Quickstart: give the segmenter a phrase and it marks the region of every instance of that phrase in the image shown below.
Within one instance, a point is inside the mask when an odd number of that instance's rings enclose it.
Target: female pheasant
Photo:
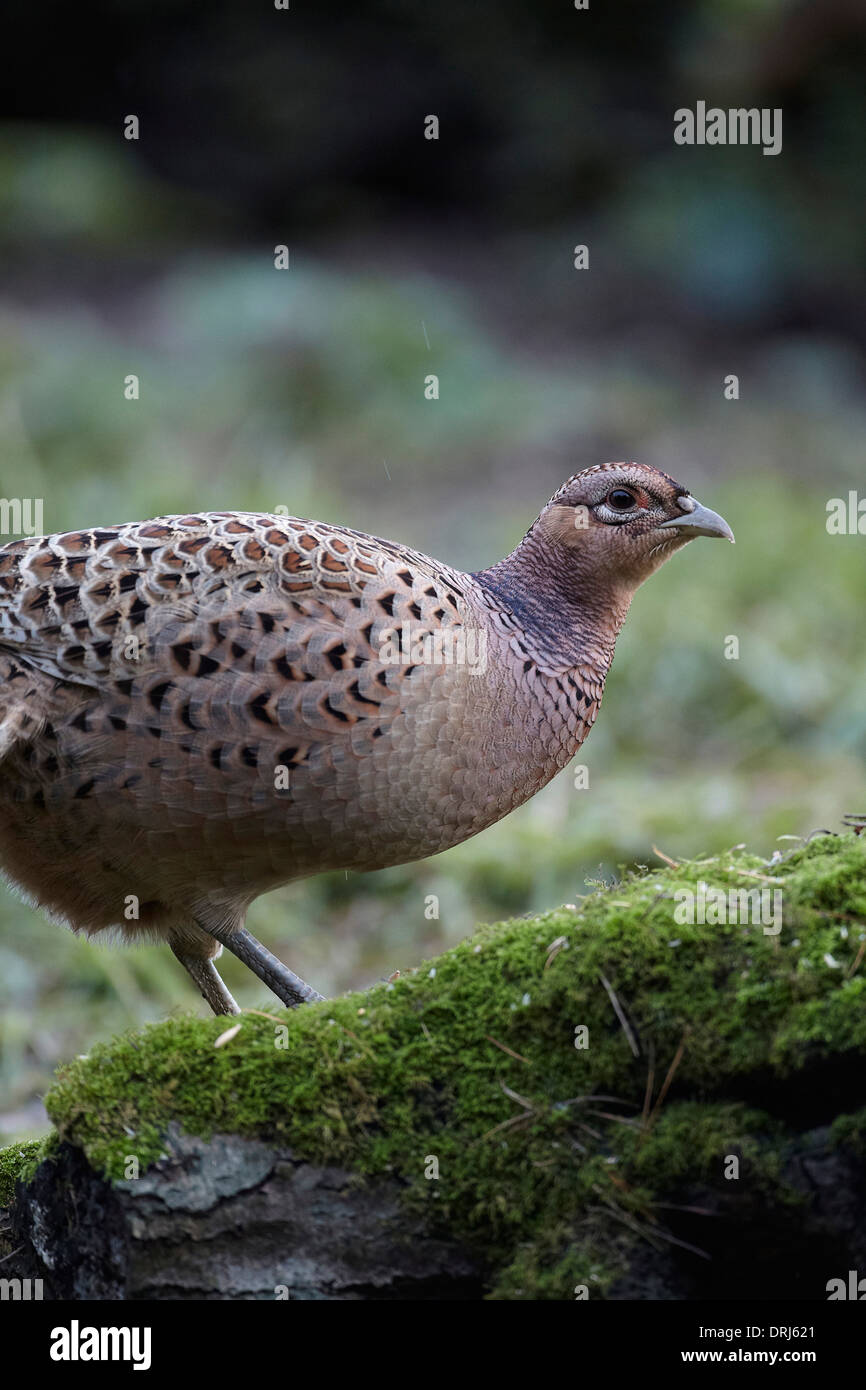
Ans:
[[[0,551],[0,863],[14,886],[77,931],[119,930],[126,939],[165,938],[216,1013],[238,1012],[213,963],[225,944],[289,1005],[320,998],[243,928],[247,907],[258,895],[293,879],[336,868],[371,870],[435,854],[476,834],[524,803],[572,759],[596,719],[617,636],[636,588],[670,555],[698,534],[731,539],[730,527],[664,473],[640,464],[609,463],[580,471],[559,489],[514,551],[489,569],[466,574],[400,545],[338,526],[257,513],[203,513],[13,541]]]

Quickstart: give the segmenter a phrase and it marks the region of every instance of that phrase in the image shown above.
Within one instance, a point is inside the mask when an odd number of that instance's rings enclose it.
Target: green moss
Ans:
[[[59,1135],[84,1149],[94,1167],[118,1178],[132,1156],[144,1167],[159,1157],[169,1121],[198,1136],[223,1131],[278,1140],[310,1159],[350,1165],[361,1174],[395,1173],[405,1180],[407,1202],[429,1206],[499,1272],[495,1297],[572,1297],[572,1286],[590,1281],[602,1294],[623,1266],[616,1239],[593,1237],[588,1212],[624,1228],[628,1238],[652,1238],[653,1203],[673,1182],[685,1178],[719,1179],[725,1156],[736,1152],[774,1203],[798,1200],[780,1181],[785,1134],[777,1119],[743,1103],[737,1092],[743,1078],[764,1076],[772,1086],[835,1054],[866,1048],[866,969],[857,957],[866,929],[866,843],[853,836],[822,836],[771,864],[737,850],[709,861],[637,873],[569,908],[484,928],[443,956],[386,986],[269,1018],[244,1013],[237,1035],[217,1048],[231,1021],[178,1017],[102,1046],[65,1068],[45,1101]],[[758,925],[676,922],[677,892],[701,880],[714,887],[781,890],[785,923],[778,937]],[[605,976],[641,1050],[636,1058],[601,976]],[[651,1071],[652,1118],[642,1115]],[[432,1157],[438,1160],[438,1179],[424,1178]]]
[[[831,1142],[835,1147],[846,1146],[861,1158],[866,1158],[866,1106],[852,1113],[840,1115],[834,1121],[831,1127]]]
[[[59,1144],[59,1137],[55,1132],[43,1139],[38,1139],[8,1146],[0,1151],[0,1207],[9,1206],[13,1199],[16,1182],[27,1183],[41,1163],[49,1160]]]

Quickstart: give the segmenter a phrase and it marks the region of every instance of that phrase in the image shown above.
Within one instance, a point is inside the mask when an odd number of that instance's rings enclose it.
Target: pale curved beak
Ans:
[[[671,518],[659,525],[656,529],[675,529],[684,533],[690,538],[697,535],[725,538],[734,543],[735,538],[729,525],[719,514],[703,506],[690,497],[678,499],[682,505],[694,504],[690,511],[685,511],[682,515]]]

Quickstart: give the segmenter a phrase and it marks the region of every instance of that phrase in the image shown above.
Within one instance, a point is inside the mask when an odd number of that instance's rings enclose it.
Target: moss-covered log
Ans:
[[[418,970],[368,991],[293,1012],[246,1012],[236,1023],[183,1016],[115,1040],[65,1068],[45,1101],[57,1131],[48,1144],[4,1151],[0,1158],[0,1199],[10,1204],[7,1272],[41,1276],[59,1297],[497,1297],[509,1299],[756,1297],[826,1298],[827,1281],[866,1267],[866,843],[855,836],[821,836],[768,863],[738,850],[708,861],[636,872],[573,907],[489,927]],[[764,892],[761,919],[741,890]]]

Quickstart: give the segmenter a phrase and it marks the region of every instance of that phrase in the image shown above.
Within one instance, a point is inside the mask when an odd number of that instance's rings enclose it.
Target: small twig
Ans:
[[[657,1225],[651,1230],[644,1227],[634,1218],[628,1218],[615,1202],[609,1201],[595,1184],[592,1190],[595,1190],[601,1201],[616,1217],[653,1245],[654,1241],[653,1237],[657,1237],[703,1258],[708,1260],[712,1258],[707,1252],[675,1237]]]
[[[683,1211],[708,1217],[713,1217],[719,1214],[709,1209],[693,1205],[689,1205],[661,1202],[655,1202],[652,1204],[654,1209],[667,1209]]]
[[[602,1133],[591,1126],[578,1121],[577,1127],[583,1132],[587,1134],[596,1141],[600,1141],[603,1137]]]
[[[671,858],[661,851],[653,844],[652,849],[656,856],[671,867],[674,868],[679,868],[680,866],[679,862]]]
[[[650,1115],[647,1129],[651,1128],[657,1114],[663,1103],[684,1054],[686,1041],[691,1029],[687,1027],[670,1066],[657,1100]]]
[[[837,910],[828,910],[814,909],[817,915],[831,920],[840,919],[851,922],[865,930],[866,930],[866,924],[861,917],[848,913]]]
[[[696,1246],[675,1237],[661,1227],[657,1227],[655,1233],[669,1243],[684,1249],[706,1260],[711,1260],[712,1256],[707,1252]]]
[[[706,1260],[711,1260],[712,1256],[707,1252],[696,1246],[675,1237],[660,1226],[654,1227],[654,1233],[664,1240],[671,1244],[684,1249]]]
[[[591,1109],[587,1113],[615,1122],[631,1127],[634,1127],[638,1122],[633,1118],[621,1117],[606,1111]]]
[[[523,1056],[497,1040],[490,1035],[484,1035],[486,1039],[512,1057],[522,1062],[527,1065],[531,1065],[529,1061]]]
[[[503,1082],[499,1080],[500,1087],[506,1096],[522,1106],[525,1110],[534,1111],[535,1108],[532,1102],[511,1089]]]
[[[500,1131],[518,1124],[527,1122],[532,1116],[528,1113],[514,1116],[502,1122],[484,1134],[481,1139],[486,1139]]]
[[[593,1184],[593,1189],[603,1206],[625,1225],[654,1246],[653,1232],[647,1230],[638,1222],[619,1207],[617,1203],[609,1199],[597,1184]]]
[[[769,876],[756,871],[751,871],[731,865],[729,871],[766,882],[777,884],[784,884],[787,880],[783,878]]]
[[[646,1087],[643,1108],[641,1118],[641,1127],[645,1127],[649,1116],[654,1086],[655,1068],[655,1049],[654,1040],[650,1037],[649,1044],[649,1058]]]
[[[651,1094],[649,1087],[645,1099],[644,1114],[642,1118],[642,1128],[639,1143],[639,1148],[648,1136],[655,1121],[656,1117],[669,1089],[684,1052],[686,1039],[691,1030],[688,1026],[684,1032],[682,1039],[666,1076],[657,1101],[647,1116],[646,1112],[648,1099]]]
[[[856,972],[866,952],[866,938],[860,944],[856,957],[846,973],[846,978],[851,978]]]
[[[599,977],[605,988],[611,1000],[614,1010],[626,1036],[633,1054],[636,1058],[640,1056],[640,1051],[631,1028],[612,986],[603,973],[599,972]]]
[[[560,936],[553,941],[547,948],[547,958],[544,968],[546,971],[560,952],[568,944],[568,938],[564,936]]]
[[[632,1102],[615,1096],[603,1094],[592,1094],[581,1096],[557,1103],[559,1107],[586,1104],[592,1102],[605,1102],[621,1104],[631,1106]]]
[[[513,1116],[497,1125],[480,1137],[482,1141],[492,1135],[514,1125],[528,1121],[537,1113],[533,1103],[507,1086],[499,1078],[499,1086],[505,1095],[523,1108],[524,1114]]]

